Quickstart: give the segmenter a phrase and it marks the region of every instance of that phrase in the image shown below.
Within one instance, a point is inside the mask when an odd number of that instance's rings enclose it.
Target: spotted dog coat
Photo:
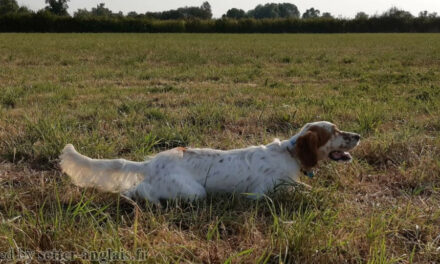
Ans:
[[[181,198],[190,200],[205,197],[207,193],[216,193],[221,192],[254,193],[256,198],[268,191],[273,190],[275,186],[284,181],[298,181],[302,170],[309,170],[317,165],[318,161],[328,158],[337,161],[350,161],[351,157],[348,151],[357,146],[360,138],[358,134],[340,131],[332,123],[321,121],[307,124],[298,133],[288,140],[281,141],[277,139],[270,144],[226,151],[203,148],[199,149],[178,147],[161,153],[143,162],[134,162],[121,159],[110,160],[89,158],[78,153],[70,143],[65,147],[60,157],[62,171],[70,176],[74,184],[83,187],[94,187],[104,191],[115,192],[121,192],[130,197],[137,197],[147,199],[153,202],[157,202],[161,199]]]

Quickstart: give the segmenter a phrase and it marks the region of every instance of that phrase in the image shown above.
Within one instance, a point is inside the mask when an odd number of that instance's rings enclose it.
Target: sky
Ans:
[[[350,18],[354,17],[357,12],[363,11],[370,15],[379,14],[393,6],[406,10],[417,16],[420,11],[427,10],[430,12],[436,12],[440,14],[440,0],[342,0],[298,0],[294,1],[282,0],[278,1],[272,0],[263,1],[259,0],[243,0],[239,1],[229,0],[207,0],[211,5],[214,17],[220,17],[229,9],[234,7],[246,10],[253,9],[256,5],[273,2],[278,3],[288,2],[296,5],[302,14],[307,9],[313,7],[318,9],[322,12],[330,12],[333,16]],[[150,10],[154,12],[175,9],[185,6],[200,6],[205,0],[130,0],[70,0],[69,5],[69,13],[73,14],[73,12],[80,8],[86,8],[90,10],[92,7],[96,7],[98,3],[105,3],[105,6],[114,12],[121,11],[125,13],[132,11],[139,13],[144,13]],[[17,0],[18,3],[34,10],[39,10],[45,6],[45,0]]]

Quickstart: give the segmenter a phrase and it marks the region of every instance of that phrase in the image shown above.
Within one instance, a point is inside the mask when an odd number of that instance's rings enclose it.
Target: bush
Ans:
[[[56,16],[47,12],[40,12],[35,14],[29,13],[22,14],[18,13],[0,16],[0,32],[142,32],[157,33],[161,32],[178,33],[292,33],[335,33],[364,32],[440,32],[440,17],[399,17],[389,16],[373,17],[366,19],[356,19],[350,20],[344,19],[322,18],[301,19],[293,18],[259,19],[250,18],[236,19],[230,19],[226,18],[214,20],[210,19],[203,20],[201,19],[161,20],[145,17],[125,17],[121,16],[99,17],[82,17]]]

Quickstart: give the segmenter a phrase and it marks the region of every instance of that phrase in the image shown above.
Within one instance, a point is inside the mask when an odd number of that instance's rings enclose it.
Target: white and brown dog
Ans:
[[[205,197],[207,193],[225,192],[254,193],[256,198],[269,191],[273,190],[275,186],[285,181],[298,181],[300,176],[301,172],[309,172],[321,160],[328,158],[332,160],[344,162],[351,161],[352,157],[348,152],[359,144],[360,136],[355,133],[340,131],[330,122],[321,121],[306,124],[299,133],[288,140],[281,141],[277,139],[270,144],[226,151],[209,149],[198,149],[178,147],[161,153],[143,162],[134,162],[121,159],[92,159],[78,153],[70,143],[63,150],[60,164],[62,171],[70,176],[74,184],[83,187],[94,187],[104,191],[115,192],[121,192],[128,197],[143,198],[156,203],[161,199],[181,198],[190,200]]]

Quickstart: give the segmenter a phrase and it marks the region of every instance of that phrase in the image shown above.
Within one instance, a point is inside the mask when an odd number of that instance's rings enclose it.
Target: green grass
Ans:
[[[42,252],[53,249],[75,252],[117,250],[135,255],[137,249],[147,250],[147,262],[268,263],[440,263],[440,75],[437,70],[440,57],[440,36],[433,34],[262,35],[156,34],[0,34],[0,252],[21,249]],[[287,138],[296,132],[305,122],[326,120],[336,123],[341,129],[358,132],[363,136],[361,144],[353,153],[354,161],[350,164],[321,163],[313,180],[303,179],[314,188],[307,190],[292,186],[257,202],[238,196],[211,197],[193,204],[173,201],[161,208],[142,202],[136,206],[119,196],[75,188],[57,167],[57,157],[66,143],[72,143],[84,154],[97,158],[123,158],[138,160],[162,150],[178,146],[208,147],[226,149],[269,143],[274,137]]]

